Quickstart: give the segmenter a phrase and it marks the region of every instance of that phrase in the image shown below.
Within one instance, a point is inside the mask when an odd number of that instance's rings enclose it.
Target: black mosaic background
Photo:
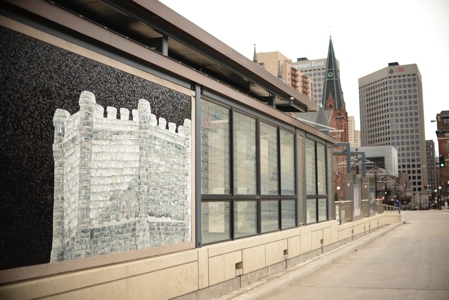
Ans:
[[[104,107],[112,106],[118,109],[122,107],[132,110],[137,108],[138,100],[143,98],[150,102],[152,113],[180,126],[185,119],[190,119],[190,97],[180,93],[86,58],[55,47],[10,30],[0,27],[0,122],[1,126],[0,159],[1,196],[0,207],[0,270],[44,263],[49,263],[52,243],[53,197],[54,187],[54,166],[52,149],[54,130],[52,121],[55,110],[59,108],[67,110],[72,114],[79,110],[79,95],[85,90],[92,92],[96,97],[96,102]]]

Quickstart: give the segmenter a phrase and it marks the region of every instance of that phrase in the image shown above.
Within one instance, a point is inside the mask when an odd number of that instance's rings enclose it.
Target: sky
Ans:
[[[243,55],[252,61],[255,43],[257,52],[267,52],[278,51],[295,62],[298,57],[306,57],[311,60],[327,57],[329,39],[331,35],[336,57],[340,63],[340,72],[342,88],[348,114],[356,118],[356,128],[360,130],[358,88],[358,79],[388,66],[388,62],[397,62],[402,65],[416,64],[422,75],[426,140],[433,139],[437,145],[435,132],[437,123],[431,123],[442,110],[449,110],[449,97],[445,88],[449,85],[449,0],[379,0],[375,1],[349,0],[321,0],[305,1],[281,0],[273,1],[239,0],[214,1],[210,0],[159,0],[163,3]]]

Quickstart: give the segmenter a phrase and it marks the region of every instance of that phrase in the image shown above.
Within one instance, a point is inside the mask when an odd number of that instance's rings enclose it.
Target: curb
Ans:
[[[383,228],[367,235],[355,241],[349,243],[324,254],[318,256],[285,271],[287,273],[270,281],[268,278],[263,279],[250,285],[249,290],[244,291],[244,287],[232,297],[226,299],[242,300],[257,299],[262,299],[263,297],[284,289],[301,279],[320,270],[325,267],[337,261],[347,255],[363,247],[379,237],[405,223],[405,221],[401,221]]]

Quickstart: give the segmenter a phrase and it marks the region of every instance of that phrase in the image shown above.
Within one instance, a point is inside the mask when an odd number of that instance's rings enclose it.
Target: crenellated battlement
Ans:
[[[94,94],[82,91],[79,102],[80,110],[71,116],[66,110],[56,109],[53,120],[55,134],[53,147],[55,164],[55,195],[53,244],[51,261],[58,261],[190,241],[191,237],[191,188],[190,184],[191,168],[191,121],[186,119],[176,132],[176,124],[167,121],[152,114],[149,102],[143,99],[139,100],[137,109],[132,110],[131,117],[128,109],[122,108],[106,107],[106,117],[104,108],[96,103]]]

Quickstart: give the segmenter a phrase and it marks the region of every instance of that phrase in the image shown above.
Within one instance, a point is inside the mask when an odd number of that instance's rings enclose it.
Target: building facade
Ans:
[[[417,64],[403,65],[391,62],[388,66],[359,79],[360,122],[361,140],[361,146],[377,146],[390,145],[398,149],[398,171],[407,173],[410,178],[413,192],[422,192],[427,181],[427,172],[425,168],[426,158],[422,80]]]
[[[0,149],[3,193],[0,202],[0,299],[72,298],[135,299],[171,299],[183,296],[197,298],[208,294],[218,298],[230,288],[236,289],[353,241],[376,229],[400,221],[400,214],[368,214],[363,218],[339,227],[336,219],[332,169],[334,138],[285,114],[316,110],[313,102],[225,44],[158,1],[35,1],[0,1],[0,94],[2,127]]]
[[[357,130],[356,128],[356,124],[354,116],[349,116],[348,119],[348,133],[349,143],[350,143],[352,148],[356,148],[361,146],[360,139],[360,130]]]
[[[253,61],[257,63],[270,73],[275,76],[282,80],[287,84],[311,100],[313,99],[312,80],[302,72],[296,68],[294,68],[292,64],[292,60],[288,58],[284,55],[278,51],[272,52],[262,52],[256,53],[256,49],[255,49]]]
[[[434,190],[437,189],[440,196],[440,199],[449,201],[449,110],[445,110],[447,111],[442,111],[436,115],[437,129],[436,133],[438,140],[438,169],[437,182],[435,185]]]
[[[0,216],[5,222],[0,235],[1,270],[126,253],[124,259],[142,255],[147,257],[203,247],[208,244],[258,236],[335,219],[332,182],[332,147],[335,141],[332,137],[289,116],[284,112],[313,111],[317,106],[306,97],[262,68],[157,1],[139,9],[130,4],[116,5],[113,10],[107,4],[99,4],[102,12],[109,11],[107,17],[85,2],[76,2],[70,11],[62,8],[67,4],[60,0],[57,5],[44,1],[13,3],[1,2],[0,25],[1,53],[2,119],[6,120],[1,145],[2,186],[7,187],[0,203]],[[141,14],[156,14],[162,10],[169,15],[142,20]],[[117,18],[135,26],[115,24],[114,31],[110,29]],[[230,55],[225,63],[221,60],[224,52]],[[186,31],[197,40],[186,39]],[[286,64],[286,75],[291,71],[291,65]]]
[[[426,140],[426,160],[427,180],[425,188],[428,191],[432,191],[437,185],[436,160],[435,162],[436,157],[436,150],[434,140]]]
[[[375,189],[376,198],[383,198],[386,204],[393,205],[392,199],[397,195],[397,190],[403,190],[403,186],[400,187],[399,182],[399,178],[397,166],[398,156],[397,149],[391,146],[372,146],[370,147],[364,147],[352,148],[351,150],[359,151],[365,153],[365,163],[367,172],[367,176],[374,178],[376,183],[376,191]],[[354,161],[354,165],[358,165],[360,170],[361,162],[356,159]],[[401,177],[408,180],[408,175],[404,173]],[[409,189],[406,194],[410,196],[411,194]]]
[[[341,86],[341,80],[339,75],[338,62],[335,56],[332,39],[330,37],[329,41],[328,54],[324,68],[326,76],[318,78],[323,81],[321,85],[322,89],[322,99],[319,107],[318,112],[302,113],[297,113],[296,117],[305,121],[322,131],[325,132],[337,139],[337,142],[342,142],[346,143],[349,141],[348,132],[348,115],[346,109],[343,92]],[[345,166],[347,162],[343,156],[336,156],[336,166],[334,172],[334,187],[343,186],[344,180],[344,176],[347,170]],[[343,199],[345,190],[341,188],[338,193],[339,198]],[[311,66],[318,66],[325,61],[318,63],[310,63]]]
[[[301,57],[303,58],[298,58],[296,62],[293,62],[293,67],[295,68],[307,76],[311,81],[312,85],[312,89],[313,95],[311,96],[311,100],[318,105],[322,103],[324,84],[326,78],[325,74],[327,63],[327,58],[317,59],[313,60],[309,60],[305,57]],[[337,61],[336,59],[338,68],[340,67],[338,59]]]

